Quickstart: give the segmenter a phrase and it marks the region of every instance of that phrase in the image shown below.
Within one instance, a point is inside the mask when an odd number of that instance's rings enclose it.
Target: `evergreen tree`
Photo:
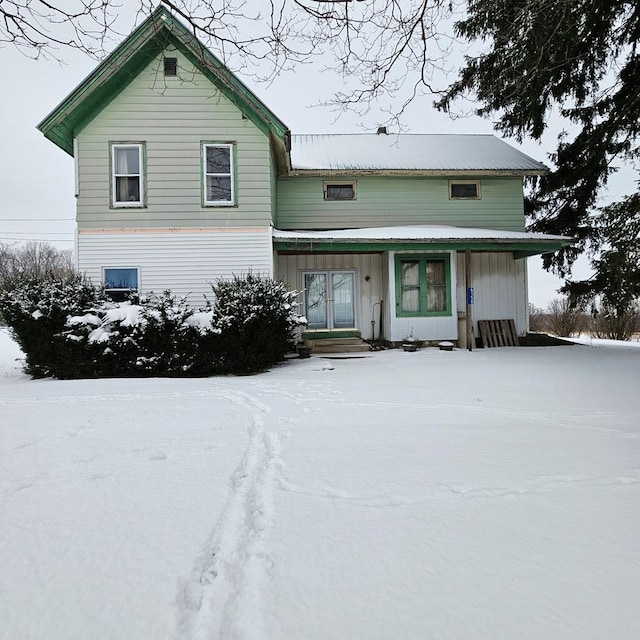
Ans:
[[[552,113],[562,115],[572,133],[562,132],[551,158],[555,168],[534,184],[526,205],[532,231],[574,236],[580,244],[544,257],[545,265],[566,278],[577,255],[590,247],[595,277],[585,282],[568,282],[564,290],[581,301],[601,293],[612,299],[638,296],[638,207],[640,191],[599,211],[596,206],[617,163],[635,164],[639,160],[640,108],[640,53],[637,46],[640,33],[640,6],[636,1],[620,0],[469,0],[466,18],[456,23],[457,34],[471,41],[488,42],[488,50],[468,57],[457,81],[450,86],[436,106],[448,111],[454,100],[468,94],[479,100],[478,115],[497,117],[496,128],[508,137],[542,139]]]

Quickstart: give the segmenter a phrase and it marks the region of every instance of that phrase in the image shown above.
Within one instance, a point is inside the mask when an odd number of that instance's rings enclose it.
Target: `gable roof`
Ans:
[[[322,173],[331,172],[397,172],[434,173],[485,174],[539,175],[547,172],[549,168],[491,134],[384,134],[366,133],[353,134],[293,135],[291,139],[291,163],[293,171],[308,174],[312,172]]]
[[[199,70],[259,128],[276,142],[278,155],[287,152],[289,132],[287,126],[178,20],[161,5],[140,25],[76,88],[37,126],[44,135],[68,153],[73,156],[73,137],[112,100],[159,54],[168,46],[173,46],[186,56]]]

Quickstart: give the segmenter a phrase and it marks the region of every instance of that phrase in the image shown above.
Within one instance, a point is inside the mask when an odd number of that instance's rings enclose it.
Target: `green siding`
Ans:
[[[300,177],[278,178],[277,203],[277,226],[281,229],[326,229],[428,224],[520,231],[524,231],[523,189],[521,177],[493,177],[481,178],[481,200],[450,200],[448,196],[448,177],[414,177],[368,176],[357,177],[357,201],[324,201],[323,196],[323,180],[336,180],[329,177]],[[345,176],[344,180],[354,179]]]
[[[80,195],[77,204],[79,229],[135,227],[267,226],[271,222],[272,194],[271,156],[269,138],[230,101],[225,97],[179,52],[170,49],[159,56],[88,124],[77,134]],[[146,145],[146,208],[117,209],[109,208],[110,179],[109,141],[143,141]],[[235,143],[237,156],[237,206],[203,207],[201,200],[201,140],[215,140]],[[163,55],[178,57],[179,76],[164,78],[162,71]]]

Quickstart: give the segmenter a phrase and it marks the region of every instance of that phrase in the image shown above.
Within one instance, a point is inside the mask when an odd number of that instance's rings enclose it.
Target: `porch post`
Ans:
[[[471,264],[471,252],[468,248],[465,252],[465,283],[466,289],[465,293],[466,305],[466,324],[467,346],[468,350],[472,352],[475,339],[473,333],[472,305],[470,297],[470,289],[472,285]]]

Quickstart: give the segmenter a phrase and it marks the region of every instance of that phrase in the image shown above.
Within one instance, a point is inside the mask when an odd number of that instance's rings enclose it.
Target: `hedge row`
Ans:
[[[296,293],[288,291],[283,283],[250,274],[227,281],[221,280],[212,285],[214,303],[197,310],[168,292],[144,297],[132,297],[128,302],[116,303],[109,300],[102,289],[79,276],[62,279],[31,280],[0,292],[0,309],[25,355],[25,372],[34,377],[55,377],[61,379],[124,376],[207,376],[221,374],[248,374],[265,370],[281,360],[294,347],[296,331],[305,320],[295,312]]]

